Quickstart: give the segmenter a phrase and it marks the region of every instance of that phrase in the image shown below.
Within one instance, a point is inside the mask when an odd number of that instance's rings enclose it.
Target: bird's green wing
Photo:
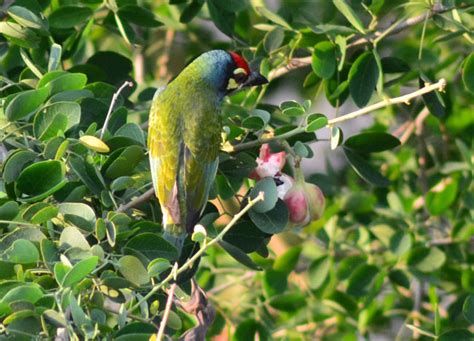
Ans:
[[[206,204],[211,186],[215,179],[218,165],[218,156],[220,148],[221,138],[221,119],[219,114],[220,108],[215,105],[212,101],[204,101],[200,103],[196,101],[194,109],[195,109],[184,123],[184,142],[185,146],[183,163],[185,172],[182,178],[182,186],[185,194],[186,210],[186,229],[191,232],[198,220]]]
[[[218,158],[216,157],[212,160],[206,160],[205,157],[210,157],[204,154],[204,158],[199,158],[199,156],[193,155],[188,148],[185,149],[184,162],[186,171],[184,176],[183,187],[186,198],[185,196],[186,225],[187,231],[192,233],[193,227],[197,224],[202,213],[206,205],[208,198],[210,189],[215,178],[218,166]]]
[[[150,113],[149,124],[148,141],[150,165],[154,188],[162,209],[164,225],[172,225],[180,223],[180,214],[177,191],[177,180],[179,169],[179,158],[182,141],[180,125],[179,111],[174,110],[172,102],[173,96],[168,95],[164,97],[164,89],[159,89],[154,96]]]

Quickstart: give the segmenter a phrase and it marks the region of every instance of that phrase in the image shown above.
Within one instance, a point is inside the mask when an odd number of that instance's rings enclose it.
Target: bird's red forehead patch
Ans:
[[[237,67],[237,68],[241,68],[243,69],[248,73],[246,74],[250,74],[250,69],[245,59],[238,54],[232,51],[229,51],[229,53],[233,59]]]

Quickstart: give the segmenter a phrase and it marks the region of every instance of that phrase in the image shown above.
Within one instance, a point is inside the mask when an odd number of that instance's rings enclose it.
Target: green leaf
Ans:
[[[103,179],[101,175],[95,167],[95,166],[81,158],[76,156],[71,156],[69,160],[69,164],[72,170],[89,189],[93,193],[99,195],[101,191],[105,189],[105,184]]]
[[[61,233],[59,241],[59,245],[61,249],[66,250],[70,248],[77,248],[82,250],[89,251],[90,250],[90,246],[84,236],[76,227],[72,226],[66,226]]]
[[[277,271],[284,272],[282,273],[288,274],[293,271],[296,267],[302,250],[302,246],[294,246],[289,249],[284,253],[277,257],[273,265],[273,269]]]
[[[90,320],[88,316],[83,311],[74,295],[74,292],[71,291],[69,294],[69,306],[71,313],[73,321],[75,325],[80,326],[84,328],[88,328],[86,327],[92,328],[92,325]]]
[[[82,90],[87,82],[87,75],[80,73],[69,73],[58,70],[49,72],[43,76],[38,83],[38,88],[48,88],[50,95],[52,95],[66,91],[73,90]]]
[[[265,240],[269,236],[258,228],[251,222],[247,220],[241,220],[233,226],[225,235],[223,239],[227,242],[237,247],[246,253],[250,253],[256,251],[265,245]]]
[[[110,152],[110,149],[108,145],[100,139],[94,136],[90,135],[84,135],[79,138],[79,140],[83,145],[89,149],[99,153],[106,153]]]
[[[344,152],[347,159],[350,164],[356,173],[363,179],[369,183],[375,186],[380,187],[387,187],[390,183],[388,179],[383,176],[371,166],[361,155],[347,148],[344,148]]]
[[[6,38],[13,43],[21,47],[26,48],[37,48],[39,44],[39,38],[34,31],[28,28],[25,28],[15,23],[3,21],[4,22],[0,22],[0,33]]]
[[[442,214],[447,211],[456,199],[458,190],[458,181],[453,178],[448,178],[441,181],[435,186],[427,193],[425,198],[426,206],[429,212],[433,215],[438,215]]]
[[[34,224],[40,224],[45,222],[57,216],[59,211],[57,207],[48,204],[43,202],[39,202],[29,206],[23,213],[23,218],[28,221],[30,221]]]
[[[300,141],[296,141],[294,145],[293,144],[293,149],[296,154],[297,155],[304,158],[311,158],[315,155],[314,154],[312,150],[311,147],[304,143]]]
[[[23,91],[18,95],[9,103],[5,109],[5,115],[9,121],[16,121],[21,119],[37,111],[49,95],[48,89],[43,88],[43,89]]]
[[[178,259],[178,252],[176,248],[162,237],[154,233],[149,232],[145,232],[138,235],[129,240],[125,246],[125,250],[133,250],[137,251],[147,258],[149,262],[157,258],[163,258],[168,259],[171,263]]]
[[[317,114],[312,114],[307,117],[305,131],[308,132],[314,132],[327,126],[328,122],[328,120],[326,116],[322,114],[316,113]]]
[[[262,118],[261,118],[257,116],[249,116],[242,121],[242,127],[247,129],[254,130],[258,130],[262,129],[265,125],[265,123]]]
[[[266,53],[270,53],[280,47],[283,42],[284,38],[284,31],[283,29],[279,27],[275,27],[275,28],[268,32],[265,36],[263,42]]]
[[[278,199],[278,195],[276,185],[273,178],[268,177],[259,181],[251,191],[250,196],[253,200],[258,196],[260,192],[264,192],[264,200],[257,203],[251,209],[258,213],[264,213],[269,211],[273,209],[277,203]]]
[[[382,132],[367,132],[355,135],[348,138],[344,143],[344,147],[349,148],[356,152],[361,153],[368,153],[379,152],[395,148],[400,146],[400,142],[397,138],[390,134]]]
[[[54,43],[51,47],[48,64],[48,72],[49,72],[61,69],[61,64],[62,46],[58,44]]]
[[[229,255],[240,263],[246,266],[251,269],[256,270],[261,270],[261,268],[252,261],[252,260],[247,254],[237,247],[223,240],[222,239],[219,243],[219,244]]]
[[[269,333],[265,328],[265,327],[258,322],[251,318],[249,318],[239,323],[232,338],[232,341],[242,341],[255,340],[268,341],[272,339]]]
[[[64,276],[62,282],[62,286],[66,287],[70,287],[74,285],[83,279],[95,269],[98,263],[98,256],[92,256],[92,257],[84,259],[80,261],[71,268]]]
[[[24,7],[13,5],[8,8],[8,12],[9,16],[15,20],[16,22],[25,27],[35,29],[46,31],[47,27],[46,23],[41,19],[34,13],[28,9]]]
[[[367,105],[377,84],[379,77],[379,70],[373,53],[369,52],[365,52],[358,57],[351,67],[349,73],[349,87],[352,98],[358,107],[363,107]]]
[[[270,306],[278,310],[288,312],[294,312],[302,308],[306,305],[307,300],[306,296],[302,293],[298,292],[292,293],[287,293],[275,296],[272,297],[269,302]]]
[[[331,136],[330,140],[331,146],[331,150],[335,150],[343,141],[343,133],[341,129],[341,128],[333,126],[332,128],[331,126]]]
[[[7,261],[12,263],[23,264],[36,263],[39,259],[39,253],[37,249],[33,243],[28,240],[23,239],[19,239],[14,241],[12,245],[6,250],[3,252],[2,257]]]
[[[234,27],[236,16],[234,12],[229,12],[224,9],[221,5],[219,0],[208,0],[207,3],[210,15],[214,23],[219,30],[230,37],[232,37],[234,33]]]
[[[128,78],[129,73],[133,70],[133,66],[131,60],[121,54],[110,51],[99,51],[88,59],[87,64],[98,67],[99,70],[104,72],[107,76],[107,82],[111,84],[116,84],[121,85],[124,80]],[[116,89],[108,84],[97,82],[87,86],[86,88],[94,92],[96,98],[103,98],[107,105],[109,104],[112,96]],[[121,104],[117,104],[118,107]]]
[[[302,105],[295,101],[287,101],[282,103],[281,103],[280,107],[283,113],[283,114],[294,117],[300,116],[305,114],[305,109]]]
[[[390,281],[397,285],[401,286],[407,289],[409,289],[410,285],[410,281],[407,275],[404,271],[397,269],[390,271],[389,275]]]
[[[462,72],[462,76],[463,82],[467,90],[474,94],[474,53],[472,53],[465,59]]]
[[[403,231],[397,231],[390,239],[389,246],[391,251],[395,254],[399,256],[400,256],[404,254],[409,251],[412,245],[412,239],[411,235]]]
[[[356,14],[352,8],[347,4],[345,0],[333,0],[333,2],[335,6],[341,13],[350,23],[353,27],[359,31],[360,33],[365,34],[365,30],[361,20],[360,19]]]
[[[51,309],[46,309],[42,314],[42,315],[46,321],[50,323],[54,326],[56,327],[63,328],[67,327],[67,323],[63,314]]]
[[[6,312],[10,311],[10,308],[8,306],[9,303],[17,301],[24,301],[29,302],[34,304],[43,297],[43,293],[41,289],[40,289],[38,285],[28,284],[30,285],[24,285],[18,286],[10,290],[1,298],[0,303],[0,316]]]
[[[309,282],[311,289],[315,290],[320,288],[326,280],[328,276],[332,262],[328,256],[324,256],[319,258],[312,262],[308,270]]]
[[[8,246],[12,244],[15,240],[22,239],[26,239],[32,242],[36,242],[38,243],[45,238],[45,236],[38,227],[18,227],[11,232],[3,236],[2,241],[3,245]]]
[[[403,60],[399,58],[391,56],[387,56],[389,57],[385,57],[381,58],[381,61],[383,73],[387,74],[394,73],[402,73],[410,71],[410,68],[408,64]]]
[[[286,101],[281,103],[280,105],[280,109],[283,111],[287,109],[293,108],[297,108],[303,110],[303,111],[305,110],[303,106],[299,103],[293,100],[289,100],[291,101]]]
[[[145,8],[134,4],[129,4],[120,7],[118,11],[118,15],[122,18],[130,22],[139,26],[146,27],[156,27],[162,24],[157,20],[156,20],[155,16],[152,12]]]
[[[181,14],[179,21],[182,23],[188,23],[198,14],[205,2],[204,0],[193,0],[192,2],[187,5]]]
[[[48,18],[49,23],[52,28],[61,29],[65,29],[72,28],[77,25],[86,23],[89,18],[93,13],[91,9],[87,7],[74,6],[70,5],[63,5],[50,14]]]
[[[64,102],[78,102],[81,100],[86,98],[90,98],[94,97],[94,95],[91,91],[87,90],[68,90],[56,94],[52,96],[51,97],[48,101],[49,103]]]
[[[81,109],[80,105],[74,102],[57,102],[47,106],[35,115],[34,123],[33,127],[35,136],[41,141],[45,141],[65,132],[80,122],[81,113]]]
[[[171,267],[171,264],[169,260],[164,258],[156,258],[149,263],[147,267],[147,270],[150,277],[157,277],[163,272],[167,270]]]
[[[438,269],[445,263],[446,257],[443,251],[436,247],[429,247],[431,248],[423,247],[418,247],[411,250],[408,256],[407,263],[411,268],[422,272],[427,273],[432,272]]]
[[[3,171],[3,178],[6,183],[10,183],[15,181],[25,166],[35,159],[38,155],[34,152],[29,150],[25,150],[19,149],[10,155],[7,159],[4,164]]]
[[[121,191],[132,187],[135,182],[135,180],[131,177],[127,176],[123,176],[116,179],[112,182],[110,186],[111,190],[115,192],[117,191]]]
[[[22,194],[28,196],[23,199],[30,201],[38,201],[46,197],[60,189],[60,188],[66,184],[65,175],[65,167],[62,162],[54,160],[50,160],[46,161],[41,161],[33,164],[27,167],[21,172],[16,181],[16,189]],[[38,181],[38,179],[42,179],[42,181]]]
[[[358,267],[350,277],[347,292],[350,295],[358,297],[365,296],[369,293],[372,288],[374,280],[376,276],[380,270],[374,265],[365,264]]]
[[[7,201],[7,202],[1,205],[0,208],[0,220],[11,220],[15,218],[18,215],[19,211],[19,206],[17,202],[13,201]]]
[[[474,324],[474,294],[471,294],[467,296],[463,304],[463,309],[462,307],[463,313],[465,318],[469,323]]]
[[[437,341],[469,341],[473,340],[474,336],[474,334],[469,331],[470,330],[464,329],[453,329],[441,334],[441,336],[437,338]]]
[[[347,48],[347,39],[344,37],[340,35],[337,35],[335,41],[335,42],[339,49],[340,55],[340,60],[337,68],[339,72],[343,70],[344,65],[346,56]]]
[[[145,146],[145,137],[142,129],[135,123],[131,122],[123,125],[118,129],[116,131],[113,136],[122,136],[130,138],[144,146]]]
[[[150,279],[148,273],[140,260],[133,256],[127,255],[121,257],[118,262],[118,269],[123,276],[128,280],[133,283],[137,286],[145,285],[149,283]]]
[[[266,297],[270,297],[284,293],[287,287],[287,274],[283,272],[271,269],[267,269],[263,275],[262,284],[265,291]]]
[[[292,30],[291,26],[281,17],[273,12],[264,7],[256,7],[257,12],[266,18],[274,23],[283,27],[289,30]]]
[[[263,232],[270,234],[276,234],[282,232],[288,224],[289,216],[288,210],[286,206],[282,200],[278,199],[274,207],[268,211],[262,212],[252,208],[248,213],[250,218],[255,225]],[[255,208],[258,204],[253,207]]]
[[[41,254],[43,261],[45,264],[47,269],[51,271],[52,273],[54,270],[54,264],[59,261],[59,253],[56,247],[56,244],[48,239],[44,238],[45,239],[41,240],[40,247]]]
[[[121,176],[125,176],[131,174],[140,161],[144,158],[145,155],[142,147],[138,146],[130,146],[123,149],[118,150],[112,153],[107,161],[103,166],[102,170],[108,178],[114,179]]]
[[[336,69],[336,50],[335,45],[328,41],[322,41],[315,45],[314,50],[312,56],[312,67],[315,74],[324,79],[330,79],[333,75]]]

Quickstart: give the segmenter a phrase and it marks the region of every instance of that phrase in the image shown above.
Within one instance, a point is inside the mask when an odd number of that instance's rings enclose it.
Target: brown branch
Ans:
[[[347,45],[347,49],[367,44],[381,36],[391,36],[399,33],[424,21],[428,15],[428,20],[437,14],[441,14],[457,8],[455,7],[446,8],[438,5],[431,9],[431,11],[427,14],[425,13],[401,22],[394,27],[375,32],[369,37],[362,37]],[[309,57],[293,58],[289,60],[288,64],[277,69],[272,70],[268,76],[269,80],[277,78],[293,70],[311,65],[312,57],[308,56]],[[385,31],[390,30],[388,33]]]
[[[176,287],[176,283],[172,283],[168,292],[168,297],[163,315],[162,320],[160,324],[159,330],[157,334],[157,340],[159,341],[163,340],[164,334],[164,333],[168,320],[172,305]]]
[[[154,188],[152,188],[147,191],[138,197],[127,203],[122,205],[118,208],[116,212],[123,212],[128,210],[141,204],[142,203],[146,202],[151,199],[154,195],[155,193]]]

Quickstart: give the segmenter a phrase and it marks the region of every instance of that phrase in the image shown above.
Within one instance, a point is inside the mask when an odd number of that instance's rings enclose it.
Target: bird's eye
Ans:
[[[247,79],[248,75],[245,69],[241,68],[238,68],[233,71],[234,77],[234,78],[237,82],[238,83],[242,83]]]

